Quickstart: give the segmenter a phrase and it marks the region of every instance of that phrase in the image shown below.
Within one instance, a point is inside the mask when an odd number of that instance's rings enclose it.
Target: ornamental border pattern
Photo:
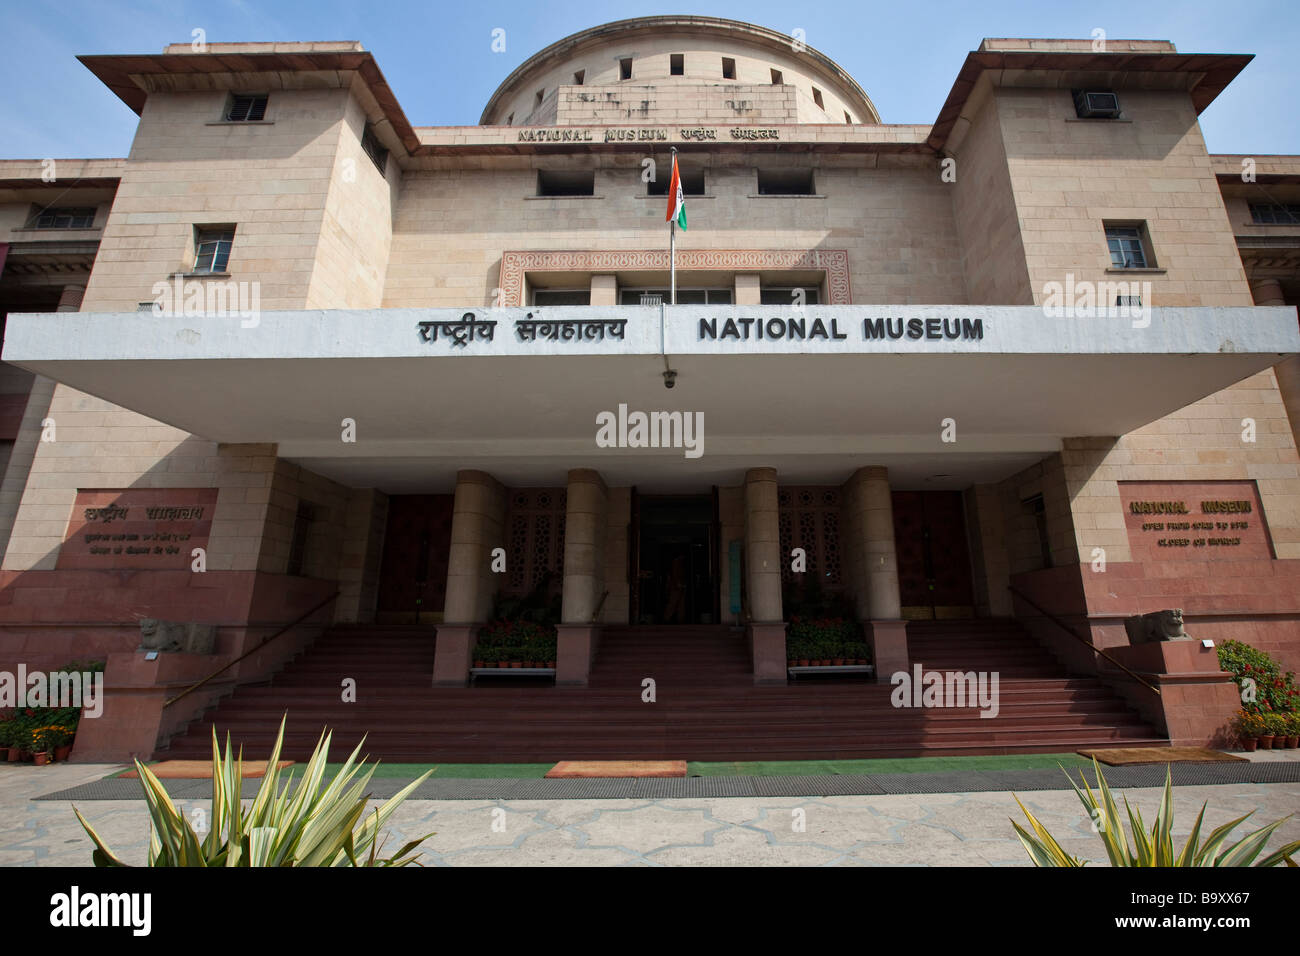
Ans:
[[[600,273],[617,270],[667,270],[671,267],[667,250],[598,251],[594,250],[546,250],[542,251],[506,251],[502,254],[500,287],[502,307],[522,307],[525,273],[563,271]],[[746,271],[808,269],[826,272],[829,305],[852,304],[847,249],[783,250],[678,250],[677,261],[679,269]]]

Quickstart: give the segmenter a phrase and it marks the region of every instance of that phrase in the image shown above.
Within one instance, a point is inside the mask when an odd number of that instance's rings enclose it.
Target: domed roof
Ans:
[[[854,79],[829,57],[796,38],[765,27],[730,19],[688,15],[629,18],[584,30],[554,42],[525,61],[505,79],[490,98],[479,121],[481,125],[500,124],[506,106],[545,75],[608,46],[612,64],[615,54],[622,57],[635,52],[627,47],[628,41],[689,39],[706,42],[720,53],[739,52],[751,57],[778,57],[782,63],[793,63],[804,76],[819,81],[849,107],[860,123],[880,123],[880,118],[872,101]],[[663,75],[651,78],[657,86],[678,82],[693,82],[689,77]],[[645,76],[623,82],[646,83]],[[737,81],[718,77],[711,82],[720,83]],[[773,70],[773,84],[781,71]]]

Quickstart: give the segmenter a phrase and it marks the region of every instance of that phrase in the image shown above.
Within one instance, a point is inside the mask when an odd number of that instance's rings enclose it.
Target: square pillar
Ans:
[[[592,275],[590,281],[590,306],[617,306],[617,281],[615,275]]]
[[[760,276],[756,274],[737,274],[734,278],[734,298],[736,306],[761,305],[761,285]]]

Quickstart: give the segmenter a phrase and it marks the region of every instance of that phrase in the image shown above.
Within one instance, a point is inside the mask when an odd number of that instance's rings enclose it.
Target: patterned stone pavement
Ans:
[[[1029,862],[1009,823],[1022,818],[1010,792],[798,798],[705,798],[652,800],[408,801],[392,819],[389,850],[420,834],[438,831],[425,845],[423,863],[439,866],[678,866],[837,865],[1025,866]],[[91,844],[65,801],[32,801],[32,797],[96,780],[113,771],[112,766],[75,764],[44,767],[0,765],[0,866],[89,866]],[[1188,833],[1202,802],[1208,801],[1207,828],[1256,809],[1252,822],[1265,823],[1300,810],[1300,783],[1176,787],[1176,845]],[[1071,853],[1101,863],[1105,854],[1079,801],[1072,791],[1036,791],[1019,796]],[[89,801],[78,806],[111,846],[128,862],[143,863],[147,851],[148,825],[144,801]],[[1122,791],[1150,820],[1158,803],[1160,790],[1147,788]],[[1300,816],[1285,823],[1269,846],[1300,839]],[[207,808],[207,801],[180,801],[184,809]]]

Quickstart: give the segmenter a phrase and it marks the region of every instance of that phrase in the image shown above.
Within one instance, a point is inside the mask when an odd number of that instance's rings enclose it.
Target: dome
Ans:
[[[653,16],[616,21],[576,33],[546,47],[514,70],[492,95],[480,119],[480,125],[545,126],[549,125],[682,124],[721,125],[752,123],[880,123],[879,115],[866,92],[833,60],[793,36],[741,21],[699,16]]]

